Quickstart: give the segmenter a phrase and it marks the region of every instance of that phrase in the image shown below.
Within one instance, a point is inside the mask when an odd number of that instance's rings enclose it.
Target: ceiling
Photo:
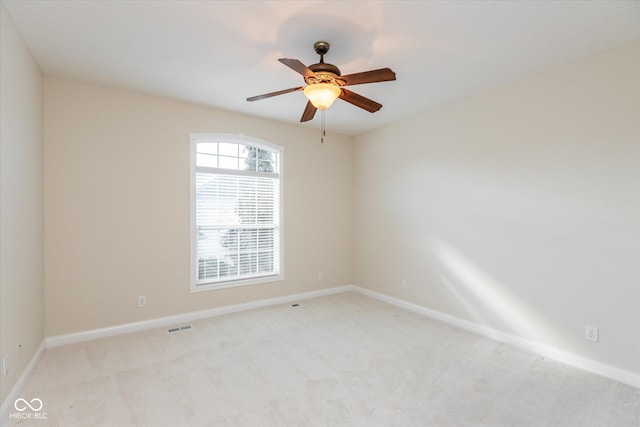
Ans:
[[[397,73],[397,81],[355,86],[352,90],[385,105],[374,115],[339,100],[326,111],[327,130],[352,135],[441,106],[519,78],[640,37],[640,1],[217,1],[2,1],[45,75],[146,93],[289,123],[298,123],[306,102],[302,91],[254,102],[244,101],[247,97],[303,85],[302,76],[278,62],[278,58],[295,58],[308,65],[319,61],[312,44],[321,39],[332,45],[324,61],[337,65],[344,75],[388,66]],[[319,127],[319,113],[313,121],[299,125]]]

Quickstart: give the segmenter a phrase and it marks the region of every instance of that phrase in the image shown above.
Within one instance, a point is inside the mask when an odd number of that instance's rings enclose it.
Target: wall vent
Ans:
[[[166,331],[169,333],[173,333],[186,330],[192,329],[192,325],[187,325],[183,326],[170,328]]]

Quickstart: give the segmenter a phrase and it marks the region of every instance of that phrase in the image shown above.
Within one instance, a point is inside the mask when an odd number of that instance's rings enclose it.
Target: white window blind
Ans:
[[[193,264],[196,290],[212,289],[256,282],[266,278],[277,279],[281,273],[280,238],[281,234],[280,213],[280,181],[281,151],[269,147],[233,141],[227,136],[213,140],[209,138],[195,138],[195,170],[192,179],[194,211],[191,219],[195,223],[192,249],[195,253]]]

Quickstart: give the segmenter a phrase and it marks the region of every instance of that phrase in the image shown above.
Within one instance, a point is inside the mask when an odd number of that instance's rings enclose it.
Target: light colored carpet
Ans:
[[[492,426],[640,426],[640,390],[460,330],[355,293],[346,293],[306,301],[299,309],[281,305],[192,322],[193,330],[169,334],[163,329],[130,334],[47,350],[22,394],[25,399],[41,398],[48,420],[9,421],[9,425],[110,426]]]

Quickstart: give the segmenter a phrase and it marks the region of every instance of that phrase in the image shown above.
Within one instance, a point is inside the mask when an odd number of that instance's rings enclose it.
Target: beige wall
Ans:
[[[354,138],[354,283],[422,306],[534,340],[640,374],[640,172],[639,161],[640,135],[640,41],[582,59]],[[585,323],[600,327],[600,343],[583,340]],[[408,290],[401,289],[402,279],[408,280]]]
[[[10,372],[6,378],[0,373],[1,392],[0,397],[3,403],[8,394],[44,339],[43,218],[43,98],[43,80],[41,72],[14,26],[4,7],[0,4],[0,65],[0,218],[0,356],[9,355]],[[23,348],[18,355],[19,344]]]
[[[307,129],[168,100],[45,77],[45,167],[46,335],[50,336],[111,326],[148,319],[347,284],[352,282],[351,242],[352,192],[351,177],[351,138],[331,134],[321,145],[318,129]],[[189,132],[240,133],[285,146],[284,162],[285,281],[191,294],[189,290]],[[147,307],[137,308],[137,295],[147,295]],[[317,281],[320,270],[325,273],[325,281]]]

